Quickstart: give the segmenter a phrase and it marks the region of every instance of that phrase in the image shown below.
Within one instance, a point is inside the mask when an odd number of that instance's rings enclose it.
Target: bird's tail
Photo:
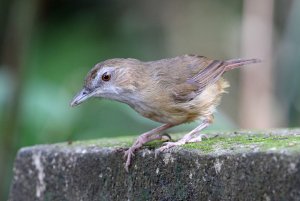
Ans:
[[[237,68],[241,66],[255,63],[258,63],[263,62],[259,59],[230,59],[232,60],[228,60],[224,62],[225,66],[225,71],[227,71]]]

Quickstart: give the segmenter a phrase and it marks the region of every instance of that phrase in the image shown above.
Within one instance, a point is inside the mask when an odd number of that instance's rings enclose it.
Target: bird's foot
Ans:
[[[133,158],[135,154],[134,153],[137,148],[133,145],[133,146],[129,148],[129,149],[125,151],[124,156],[125,160],[126,158],[125,169],[128,173],[129,171],[129,165],[130,167],[132,156]]]
[[[187,143],[190,143],[201,142],[203,138],[209,139],[208,138],[208,136],[204,134],[199,134],[201,135],[196,136],[193,138],[187,141]]]
[[[124,157],[126,160],[125,165],[125,169],[128,173],[129,170],[129,167],[131,163],[132,158],[135,156],[134,152],[138,149],[142,147],[145,143],[155,140],[171,140],[171,136],[169,134],[165,133],[161,134],[150,136],[146,134],[139,136],[136,141],[129,149],[125,151],[124,156]]]
[[[159,152],[162,152],[166,150],[175,146],[179,146],[185,144],[186,142],[180,140],[176,142],[167,142],[163,143],[163,146],[155,150],[155,152],[156,156]]]
[[[126,160],[125,165],[125,169],[128,173],[129,169],[129,167],[131,163],[132,158],[135,156],[134,152],[140,148],[146,143],[154,140],[159,138],[160,140],[161,138],[161,136],[159,135],[153,137],[153,139],[146,134],[142,134],[144,135],[140,135],[135,142],[129,149],[125,151],[124,156],[124,157]]]
[[[189,143],[201,142],[203,137],[207,138],[207,136],[203,134],[202,134],[200,135],[199,135],[193,138],[189,139],[187,137],[183,137],[183,138],[176,142],[167,142],[163,143],[163,146],[155,150],[155,157],[156,157],[158,153],[162,152],[175,146],[178,146],[183,145]]]
[[[145,135],[140,135],[135,142],[129,149],[125,151],[124,158],[126,158],[125,169],[128,173],[129,169],[129,167],[131,163],[131,160],[134,156],[135,155],[134,152],[141,147],[147,142],[149,141],[148,137]]]

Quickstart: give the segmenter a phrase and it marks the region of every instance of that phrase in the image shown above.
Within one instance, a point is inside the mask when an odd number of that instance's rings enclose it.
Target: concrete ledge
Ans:
[[[137,153],[129,173],[125,172],[123,165],[123,151],[120,147],[128,147],[134,138],[103,139],[95,141],[77,142],[70,144],[65,143],[50,145],[41,145],[21,149],[18,153],[14,167],[14,176],[10,194],[10,201],[55,200],[69,200],[73,201],[82,200],[186,200],[300,200],[300,129],[286,130],[278,130],[259,132],[209,133],[209,138],[200,143],[186,145],[160,154],[154,159],[154,148],[159,143],[152,143]]]

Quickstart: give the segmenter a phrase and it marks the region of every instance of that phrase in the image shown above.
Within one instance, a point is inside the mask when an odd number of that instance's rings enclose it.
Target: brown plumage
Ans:
[[[216,106],[219,104],[222,94],[229,85],[222,77],[225,72],[244,65],[259,62],[259,59],[236,59],[224,61],[208,59],[206,57],[194,55],[185,55],[172,58],[159,60],[157,61],[144,62],[134,59],[111,59],[97,64],[87,75],[83,89],[76,95],[71,103],[72,106],[76,106],[90,97],[99,97],[106,98],[126,103],[143,116],[158,122],[164,123],[163,125],[141,135],[129,150],[125,154],[127,158],[125,167],[128,170],[134,152],[145,143],[153,140],[162,138],[160,133],[167,129],[180,124],[190,122],[201,119],[202,123],[196,128],[190,132],[177,142],[168,142],[157,151],[162,151],[171,147],[191,142],[201,141],[200,131],[212,123]]]

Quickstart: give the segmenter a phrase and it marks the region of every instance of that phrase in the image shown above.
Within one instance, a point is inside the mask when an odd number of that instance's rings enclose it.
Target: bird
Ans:
[[[72,100],[70,105],[74,107],[92,97],[96,97],[118,101],[128,105],[141,115],[154,121],[162,123],[162,125],[140,135],[129,149],[125,151],[125,168],[127,172],[136,151],[142,147],[145,143],[156,140],[160,140],[164,137],[162,133],[168,129],[181,124],[200,120],[201,123],[194,129],[186,134],[176,142],[169,141],[164,143],[156,152],[162,152],[172,147],[190,143],[200,142],[202,139],[201,131],[213,123],[215,111],[221,100],[221,96],[225,93],[229,83],[222,77],[225,72],[250,64],[261,62],[261,59],[241,59],[219,60],[211,59],[207,57],[191,54],[185,55],[153,61],[143,61],[131,58],[119,58],[109,59],[96,64],[88,73],[85,78],[83,87]]]

